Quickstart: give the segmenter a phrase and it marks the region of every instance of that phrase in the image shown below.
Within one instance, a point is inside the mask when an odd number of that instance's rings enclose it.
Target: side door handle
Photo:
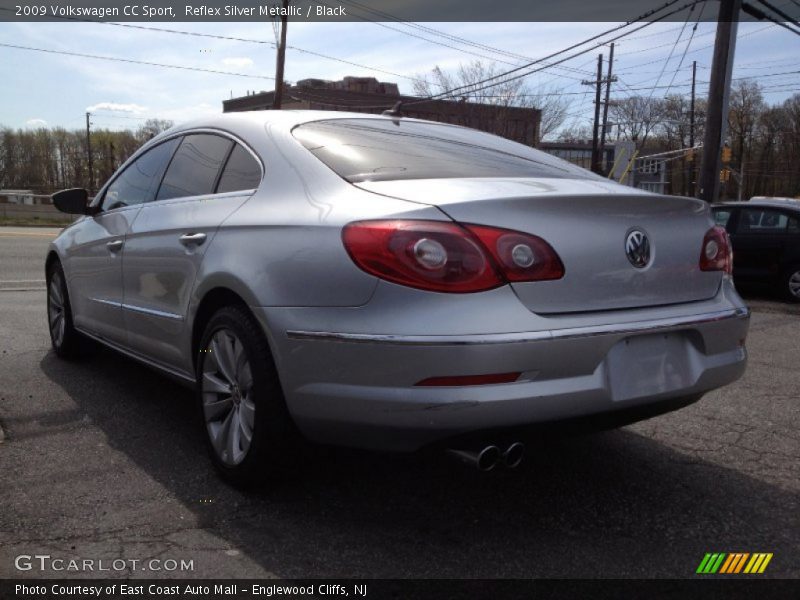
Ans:
[[[180,236],[179,239],[180,243],[184,245],[184,246],[201,245],[205,242],[207,235],[204,233],[188,233]]]
[[[109,251],[113,253],[118,252],[123,247],[124,243],[122,240],[115,240],[107,243],[106,245]]]

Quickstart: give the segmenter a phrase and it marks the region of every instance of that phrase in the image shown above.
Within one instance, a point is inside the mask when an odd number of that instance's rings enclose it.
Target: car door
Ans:
[[[181,340],[186,332],[186,315],[195,277],[204,255],[221,223],[251,196],[260,183],[262,172],[261,163],[252,152],[229,136],[214,132],[186,134],[166,171],[154,200],[144,205],[128,235],[123,273],[124,287],[123,312],[130,348],[155,362],[191,375],[191,357],[184,356]]]
[[[780,276],[788,223],[788,216],[778,209],[769,207],[753,207],[740,208],[732,240],[734,258],[735,278],[767,282]]]
[[[122,171],[102,190],[96,203],[102,208],[98,214],[85,217],[67,231],[69,238],[67,259],[69,288],[75,325],[80,329],[114,343],[125,344],[126,337],[121,305],[123,296],[122,263],[124,259],[126,237],[144,202],[152,198],[169,159],[178,143],[169,141],[151,148],[137,158]]]

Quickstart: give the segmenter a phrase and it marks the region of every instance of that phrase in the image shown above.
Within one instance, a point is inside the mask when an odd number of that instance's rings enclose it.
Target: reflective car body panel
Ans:
[[[130,230],[125,243],[125,264],[123,282],[124,295],[123,299],[125,326],[128,332],[127,344],[135,351],[146,353],[154,359],[174,366],[191,367],[185,359],[187,351],[178,343],[187,326],[186,315],[197,272],[220,225],[252,195],[235,192],[220,195],[180,198],[145,204]]]
[[[124,343],[127,337],[121,305],[123,299],[122,276],[122,263],[124,251],[124,242],[132,222],[136,219],[141,206],[132,206],[96,216],[90,219],[81,219],[80,225],[68,227],[59,239],[63,249],[63,262],[69,265],[70,290],[74,284],[74,293],[70,293],[76,326],[94,331],[113,342]]]
[[[745,282],[773,283],[790,267],[800,268],[800,202],[789,200],[754,199],[748,202],[728,202],[714,205],[713,210],[718,223],[726,228],[731,238],[735,252],[734,275],[736,279]]]
[[[164,140],[200,132],[227,137],[250,150],[264,171],[257,188],[149,201],[84,217],[64,230],[50,248],[63,264],[79,330],[186,382],[193,383],[197,333],[205,302],[221,289],[240,298],[262,326],[274,358],[288,408],[300,431],[311,441],[409,451],[457,435],[491,427],[509,427],[692,397],[735,380],[744,370],[748,312],[726,275],[697,268],[704,233],[713,225],[708,208],[698,201],[640,194],[591,175],[554,178],[463,178],[348,182],[295,139],[292,129],[310,122],[341,119],[382,120],[386,117],[305,111],[266,111],[223,115],[177,127],[149,142],[121,168],[120,173]],[[406,219],[484,224],[533,233],[547,240],[564,260],[565,276],[560,280],[505,285],[482,292],[456,294],[425,291],[385,281],[355,266],[342,242],[342,228],[349,223],[375,219]],[[511,372],[522,374],[514,383],[433,388],[416,385],[425,378]],[[653,256],[648,268],[638,269],[626,258],[625,237],[630,227],[640,227],[652,236]],[[110,255],[105,242],[120,237],[124,243],[119,255]],[[113,180],[98,192],[96,202],[101,203]],[[202,243],[186,243],[185,236],[202,236]],[[462,140],[474,134],[457,127]]]
[[[703,272],[697,267],[702,238],[709,226],[706,218],[696,218],[707,213],[707,206],[701,200],[643,194],[606,182],[541,178],[498,181],[493,179],[381,181],[357,184],[362,188],[383,194],[421,202],[434,199],[445,213],[458,222],[485,224],[532,233],[549,240],[568,268],[563,278],[553,281],[512,284],[523,303],[536,313],[555,313],[616,309],[702,300],[713,297],[719,288],[721,272]],[[652,259],[645,269],[633,269],[623,250],[627,232],[635,228],[642,229],[650,240]],[[696,240],[694,244],[684,243],[685,239]]]

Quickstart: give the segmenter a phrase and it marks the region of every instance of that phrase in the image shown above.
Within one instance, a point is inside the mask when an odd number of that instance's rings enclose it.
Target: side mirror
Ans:
[[[78,214],[82,215],[89,214],[93,214],[94,210],[89,207],[88,190],[81,188],[74,188],[72,189],[63,190],[52,195],[51,198],[54,205],[59,211],[69,214]]]

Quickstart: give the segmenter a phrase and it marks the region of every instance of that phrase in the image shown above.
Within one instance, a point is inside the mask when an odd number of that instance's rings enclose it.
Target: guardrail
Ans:
[[[41,221],[50,223],[54,222],[67,224],[73,222],[77,216],[63,213],[59,211],[51,204],[35,204],[31,205],[0,202],[0,219],[7,220]]]

